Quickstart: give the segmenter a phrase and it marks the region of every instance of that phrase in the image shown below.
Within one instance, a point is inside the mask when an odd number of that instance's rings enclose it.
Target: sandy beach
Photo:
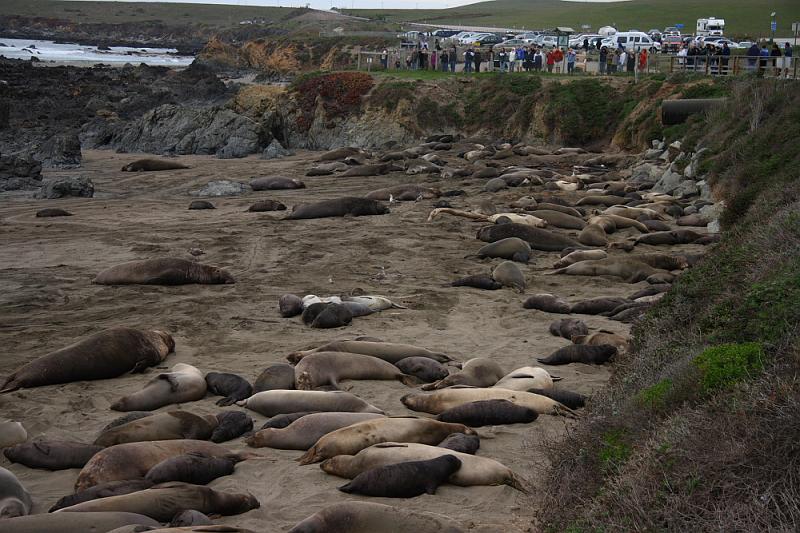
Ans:
[[[488,273],[500,260],[466,259],[484,244],[474,237],[482,223],[448,216],[425,222],[435,200],[392,204],[390,215],[281,222],[286,212],[248,213],[246,208],[260,198],[276,198],[287,205],[357,194],[400,183],[427,183],[447,189],[464,189],[469,195],[449,199],[454,207],[465,209],[490,196],[499,208],[526,194],[541,195],[541,187],[511,189],[492,195],[482,192],[483,180],[450,180],[397,173],[373,178],[303,177],[317,153],[303,151],[292,157],[268,161],[256,159],[222,160],[201,156],[180,157],[191,169],[146,173],[121,173],[122,165],[144,156],[86,150],[80,171],[46,172],[46,176],[81,174],[93,180],[96,192],[94,199],[33,200],[17,194],[0,201],[0,270],[0,336],[4,348],[0,363],[1,376],[27,361],[106,328],[119,325],[167,330],[178,344],[163,368],[185,361],[204,371],[234,372],[252,381],[269,363],[280,362],[293,350],[335,339],[367,335],[441,351],[464,361],[473,357],[491,357],[507,371],[531,364],[570,342],[548,334],[549,323],[562,316],[521,308],[525,296],[506,289],[491,291],[448,286],[451,280],[469,274]],[[545,465],[542,445],[581,421],[542,415],[535,423],[480,428],[481,448],[477,454],[499,460],[527,479],[535,490],[528,496],[508,487],[441,487],[436,494],[406,500],[372,499],[379,502],[445,515],[469,532],[534,531],[539,473]],[[217,479],[209,485],[218,490],[251,492],[261,503],[260,509],[216,521],[262,531],[283,531],[328,504],[359,498],[335,490],[346,481],[323,473],[317,465],[297,466],[298,452],[259,448],[266,460],[241,462],[232,476]],[[31,436],[92,442],[101,428],[119,415],[108,408],[118,397],[140,389],[157,368],[147,374],[24,390],[0,396],[2,416],[22,422]],[[128,260],[168,256],[190,259],[193,247],[205,251],[197,260],[229,269],[237,279],[236,285],[136,286],[99,286],[89,283],[97,272]],[[385,295],[409,309],[394,309],[355,319],[347,329],[317,330],[278,315],[277,300],[282,293],[329,295],[356,292]],[[547,291],[573,302],[598,296],[627,296],[647,284],[626,284],[615,278],[544,275],[560,254],[534,251],[534,259],[525,267],[529,295]],[[301,177],[308,188],[290,191],[253,192],[236,197],[212,198],[216,210],[189,211],[190,192],[218,178],[246,182],[252,177],[269,175]],[[15,473],[33,496],[35,513],[45,512],[61,496],[71,493],[78,471],[33,470],[0,458],[0,464]],[[413,415],[399,400],[412,389],[396,381],[345,381],[342,387],[393,415]],[[607,382],[613,366],[570,365],[549,368],[564,380],[558,386],[591,396]],[[627,335],[628,325],[598,316],[580,316],[593,331],[602,328]],[[179,407],[198,413],[217,413],[216,397]],[[75,214],[71,217],[40,219],[34,213],[44,207],[60,207]],[[637,233],[630,228],[613,234],[615,241]],[[225,444],[234,450],[246,448],[241,438]],[[677,250],[700,253],[702,246],[676,246]],[[266,418],[248,410],[258,428]],[[635,253],[665,250],[640,245]],[[579,193],[558,193],[575,201]],[[452,151],[445,158],[458,162]]]

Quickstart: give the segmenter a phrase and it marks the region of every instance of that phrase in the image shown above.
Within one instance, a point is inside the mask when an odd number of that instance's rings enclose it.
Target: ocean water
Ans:
[[[43,61],[54,61],[60,63],[96,63],[119,64],[130,63],[135,64],[144,63],[149,65],[176,66],[188,66],[195,59],[191,56],[179,56],[176,49],[154,48],[144,48],[112,47],[107,51],[98,50],[96,46],[89,46],[70,43],[56,43],[49,41],[30,40],[5,38],[0,35],[0,55],[9,58],[26,60],[33,56]]]

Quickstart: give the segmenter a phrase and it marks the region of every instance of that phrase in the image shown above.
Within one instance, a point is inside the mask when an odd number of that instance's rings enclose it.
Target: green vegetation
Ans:
[[[726,34],[741,37],[767,37],[770,30],[770,11],[778,12],[778,35],[791,36],[791,23],[800,20],[800,4],[794,0],[770,0],[766,2],[754,2],[750,0],[710,0],[702,3],[691,0],[635,0],[613,4],[557,1],[549,0],[496,0],[447,9],[433,10],[387,10],[367,9],[345,10],[355,15],[396,22],[416,22],[531,29],[552,28],[558,26],[569,26],[579,31],[584,23],[596,29],[605,25],[614,25],[620,29],[636,28],[643,31],[684,23],[687,31],[693,31],[697,18],[714,16],[726,19]]]
[[[630,456],[632,451],[630,445],[625,442],[625,430],[610,430],[602,436],[600,449],[598,455],[602,468],[606,471],[619,468]]]
[[[370,104],[383,108],[385,111],[390,112],[396,109],[401,100],[414,101],[415,84],[411,82],[402,82],[391,81],[380,83],[372,92],[370,96]]]
[[[673,380],[665,378],[653,385],[645,388],[640,391],[638,395],[638,401],[643,405],[652,408],[659,408],[664,407],[667,394],[673,389]]]
[[[561,138],[569,145],[586,145],[608,137],[625,116],[632,110],[635,101],[626,99],[630,96],[616,91],[607,84],[592,78],[574,80],[570,83],[549,85],[547,93],[548,98],[544,118],[546,123],[551,130],[559,129]]]
[[[706,349],[694,359],[693,363],[699,370],[701,374],[701,385],[704,392],[709,393],[728,387],[746,378],[750,377],[763,366],[763,350],[761,344],[755,342],[743,344],[726,344]]]

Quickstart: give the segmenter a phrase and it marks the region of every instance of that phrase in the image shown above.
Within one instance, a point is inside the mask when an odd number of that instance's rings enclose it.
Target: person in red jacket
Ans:
[[[547,52],[546,57],[547,72],[551,72],[553,71],[553,67],[555,63],[554,56],[554,52],[555,51],[551,50]]]
[[[640,72],[644,72],[647,68],[648,62],[648,53],[646,49],[642,48],[639,54],[639,63],[638,67]]]
[[[562,68],[564,57],[564,53],[560,48],[556,48],[553,52],[553,57],[556,68],[556,72],[562,72]]]

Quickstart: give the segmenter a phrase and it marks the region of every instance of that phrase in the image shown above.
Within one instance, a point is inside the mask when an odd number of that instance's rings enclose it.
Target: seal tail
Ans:
[[[525,494],[530,494],[531,490],[528,482],[526,481],[520,476],[513,472],[509,472],[511,473],[506,481],[506,484],[519,491]]]
[[[351,493],[355,492],[355,488],[352,486],[352,482],[351,482],[339,487],[338,486],[338,490],[346,493]]]
[[[15,378],[9,377],[0,387],[0,394],[9,393],[20,389],[21,385]]]

